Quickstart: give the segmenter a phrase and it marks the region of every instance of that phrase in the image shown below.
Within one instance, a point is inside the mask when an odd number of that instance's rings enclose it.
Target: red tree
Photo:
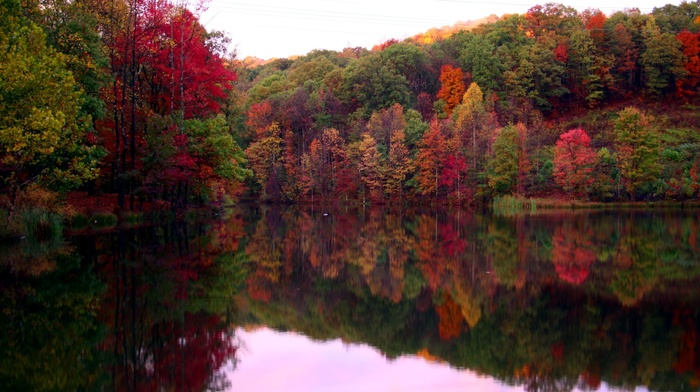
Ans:
[[[417,172],[417,180],[420,191],[423,195],[435,194],[436,199],[438,194],[440,174],[443,168],[446,142],[445,138],[442,134],[439,123],[436,120],[431,123],[430,128],[424,135],[422,140],[420,149],[416,157],[415,165]]]
[[[682,49],[684,57],[683,65],[688,74],[685,77],[676,81],[676,95],[680,97],[686,96],[693,96],[697,94],[697,89],[700,83],[700,33],[694,33],[684,30],[675,37],[682,43]]]
[[[193,13],[186,9],[167,4],[160,7],[150,7],[148,12],[157,13],[151,17],[147,16],[146,20],[163,20],[167,22],[143,27],[154,31],[153,40],[148,42],[147,53],[153,54],[145,58],[145,62],[152,70],[151,82],[153,99],[159,104],[161,114],[170,114],[176,111],[181,111],[184,118],[201,117],[218,112],[236,76],[234,72],[226,68],[222,57],[212,49],[211,38]]]
[[[585,192],[587,186],[591,184],[593,179],[592,174],[596,158],[596,154],[590,146],[590,139],[586,132],[582,129],[573,129],[561,135],[555,146],[554,153],[554,178],[556,183],[563,188],[564,191],[575,196],[582,196]]]
[[[605,40],[605,34],[604,25],[607,18],[604,13],[599,10],[596,12],[589,16],[585,23],[585,28],[590,31],[590,35],[599,48],[601,47]]]

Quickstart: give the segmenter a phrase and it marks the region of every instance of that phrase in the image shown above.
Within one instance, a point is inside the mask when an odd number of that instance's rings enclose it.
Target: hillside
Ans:
[[[697,3],[657,8],[648,15],[633,9],[608,15],[594,9],[582,13],[558,3],[532,7],[526,14],[487,18],[483,24],[468,23],[430,31],[402,41],[390,40],[372,49],[349,48],[341,52],[317,51],[292,59],[278,59],[258,68],[239,64],[238,103],[244,107],[238,120],[246,132],[240,136],[256,180],[248,183],[251,190],[264,199],[281,201],[356,200],[360,202],[386,203],[395,198],[434,203],[472,203],[507,195],[607,201],[618,200],[684,200],[698,197],[698,134],[697,96],[700,71]]]

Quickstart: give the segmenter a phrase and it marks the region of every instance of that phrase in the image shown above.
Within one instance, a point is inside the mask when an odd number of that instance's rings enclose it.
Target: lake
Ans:
[[[0,246],[0,383],[4,390],[71,390],[384,391],[554,391],[627,390],[700,391],[700,215],[697,210],[543,211],[505,216],[455,209],[341,208],[257,206],[227,210],[218,216],[190,216],[186,219],[145,219],[140,224],[70,228],[64,234],[25,239]]]

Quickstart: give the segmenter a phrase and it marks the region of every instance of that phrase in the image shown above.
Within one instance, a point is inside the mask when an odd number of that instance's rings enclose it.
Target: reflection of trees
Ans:
[[[515,286],[519,275],[518,271],[519,261],[519,238],[513,223],[501,218],[494,218],[488,226],[486,238],[488,253],[491,259],[495,275],[500,283],[508,287]]]
[[[102,266],[102,273],[110,283],[100,313],[111,332],[100,347],[112,356],[112,388],[119,390],[200,390],[226,387],[226,381],[221,370],[227,362],[234,359],[236,348],[232,335],[233,331],[221,317],[231,307],[221,302],[230,303],[244,279],[243,260],[232,248],[237,242],[236,220],[228,219],[205,225],[175,222],[171,224],[120,231],[103,238],[98,238],[91,247],[98,250],[97,260]]]
[[[591,240],[592,232],[592,228],[586,228],[572,227],[572,225],[564,224],[555,229],[553,237],[553,244],[552,261],[559,277],[566,282],[577,285],[583,283],[589,275],[589,268],[596,260],[595,248]]]
[[[658,281],[659,257],[658,253],[659,241],[653,234],[650,226],[657,223],[649,220],[637,220],[633,215],[626,226],[621,232],[621,236],[613,262],[618,266],[610,286],[613,291],[621,302],[626,305],[632,305],[641,299],[645,293],[652,289]]]
[[[695,370],[679,376],[672,366],[677,363],[690,363],[691,334],[681,339],[681,328],[673,325],[673,310],[688,303],[699,304],[700,297],[694,288],[699,273],[698,256],[692,253],[698,218],[680,214],[660,218],[660,214],[555,212],[509,218],[443,212],[393,214],[378,210],[330,212],[328,216],[298,212],[283,214],[275,229],[262,232],[275,238],[260,236],[260,241],[285,244],[277,270],[281,277],[275,285],[269,284],[270,298],[268,303],[252,298],[250,318],[278,328],[297,330],[319,339],[341,338],[351,342],[362,341],[380,348],[388,357],[417,352],[435,356],[455,366],[473,369],[534,391],[594,389],[604,381],[617,386],[644,385],[673,390],[687,389]],[[662,248],[663,239],[679,236],[683,258],[668,262],[652,255]],[[260,257],[250,254],[252,264]]]
[[[458,337],[462,332],[464,323],[464,319],[461,311],[459,305],[455,303],[449,295],[445,295],[441,304],[435,306],[435,309],[440,321],[438,325],[439,337],[443,340],[449,340]]]
[[[105,287],[87,266],[81,265],[79,255],[58,255],[48,261],[56,267],[52,271],[27,275],[19,271],[9,275],[4,268],[0,270],[0,342],[0,384],[3,390],[63,390],[100,389],[103,373],[101,362],[103,358],[95,347],[103,337],[104,329],[99,325],[95,312],[99,304],[99,296]]]

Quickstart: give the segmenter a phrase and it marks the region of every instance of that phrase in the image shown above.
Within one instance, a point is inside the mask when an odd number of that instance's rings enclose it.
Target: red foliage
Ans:
[[[556,60],[565,63],[568,61],[568,49],[566,45],[562,43],[555,47],[553,51]]]
[[[682,49],[684,57],[683,65],[688,74],[684,78],[676,81],[676,95],[680,97],[687,97],[697,95],[697,90],[700,85],[700,33],[690,33],[686,29],[676,36],[676,39],[682,43]]]
[[[415,165],[418,172],[417,180],[422,194],[425,195],[437,194],[439,183],[439,178],[444,161],[446,140],[441,131],[438,121],[433,121],[430,126],[429,130],[424,134],[421,143],[421,147],[416,157]]]
[[[593,372],[588,370],[582,373],[581,377],[584,383],[594,391],[599,389],[601,385],[602,381],[601,377],[599,372]]]
[[[151,340],[144,351],[139,353],[149,360],[128,364],[126,369],[122,364],[115,367],[114,379],[118,390],[136,389],[142,391],[158,391],[162,390],[187,391],[206,390],[218,382],[217,374],[227,362],[235,357],[237,348],[231,335],[217,316],[184,313],[181,322],[165,322],[150,326],[148,332]]]
[[[591,37],[597,45],[601,45],[605,40],[605,34],[604,25],[607,18],[605,14],[599,10],[596,13],[589,17],[585,24],[585,28],[590,31],[590,35]]]
[[[556,343],[551,346],[551,350],[552,358],[556,360],[556,361],[560,361],[563,359],[565,351],[565,347],[563,343],[561,342],[557,342],[559,343]]]
[[[263,102],[252,104],[247,113],[247,119],[246,124],[253,131],[257,138],[262,138],[268,136],[267,132],[274,121],[274,115],[272,107],[268,100]]]
[[[207,33],[194,14],[187,10],[177,10],[171,5],[150,8],[149,12],[156,15],[146,15],[145,20],[167,21],[148,26],[136,26],[153,33],[153,39],[147,42],[145,61],[153,70],[152,83],[160,88],[153,89],[153,97],[165,114],[177,110],[184,109],[185,118],[202,117],[219,111],[222,102],[227,97],[227,93],[236,77],[234,72],[226,68],[223,59],[211,49],[207,42]],[[171,15],[167,19],[164,15]]]
[[[458,194],[460,198],[464,196],[464,189],[467,166],[465,158],[462,154],[456,153],[458,154],[448,154],[444,161],[440,172],[439,185],[446,188],[449,196],[453,197],[457,197]]]
[[[589,273],[589,268],[596,260],[596,254],[591,250],[592,245],[589,239],[592,233],[584,233],[573,228],[566,230],[562,227],[558,227],[553,236],[553,242],[552,261],[554,264],[556,272],[561,279],[571,284],[578,285],[585,281]]]
[[[554,170],[553,175],[556,183],[563,188],[564,191],[575,196],[581,196],[586,192],[586,187],[592,183],[593,179],[592,174],[595,162],[597,157],[594,151],[590,146],[590,139],[586,132],[582,129],[573,129],[561,135],[555,146],[554,153]]]
[[[447,256],[458,256],[466,253],[466,241],[454,227],[451,222],[441,222],[439,225],[439,232],[442,248],[444,252]]]

